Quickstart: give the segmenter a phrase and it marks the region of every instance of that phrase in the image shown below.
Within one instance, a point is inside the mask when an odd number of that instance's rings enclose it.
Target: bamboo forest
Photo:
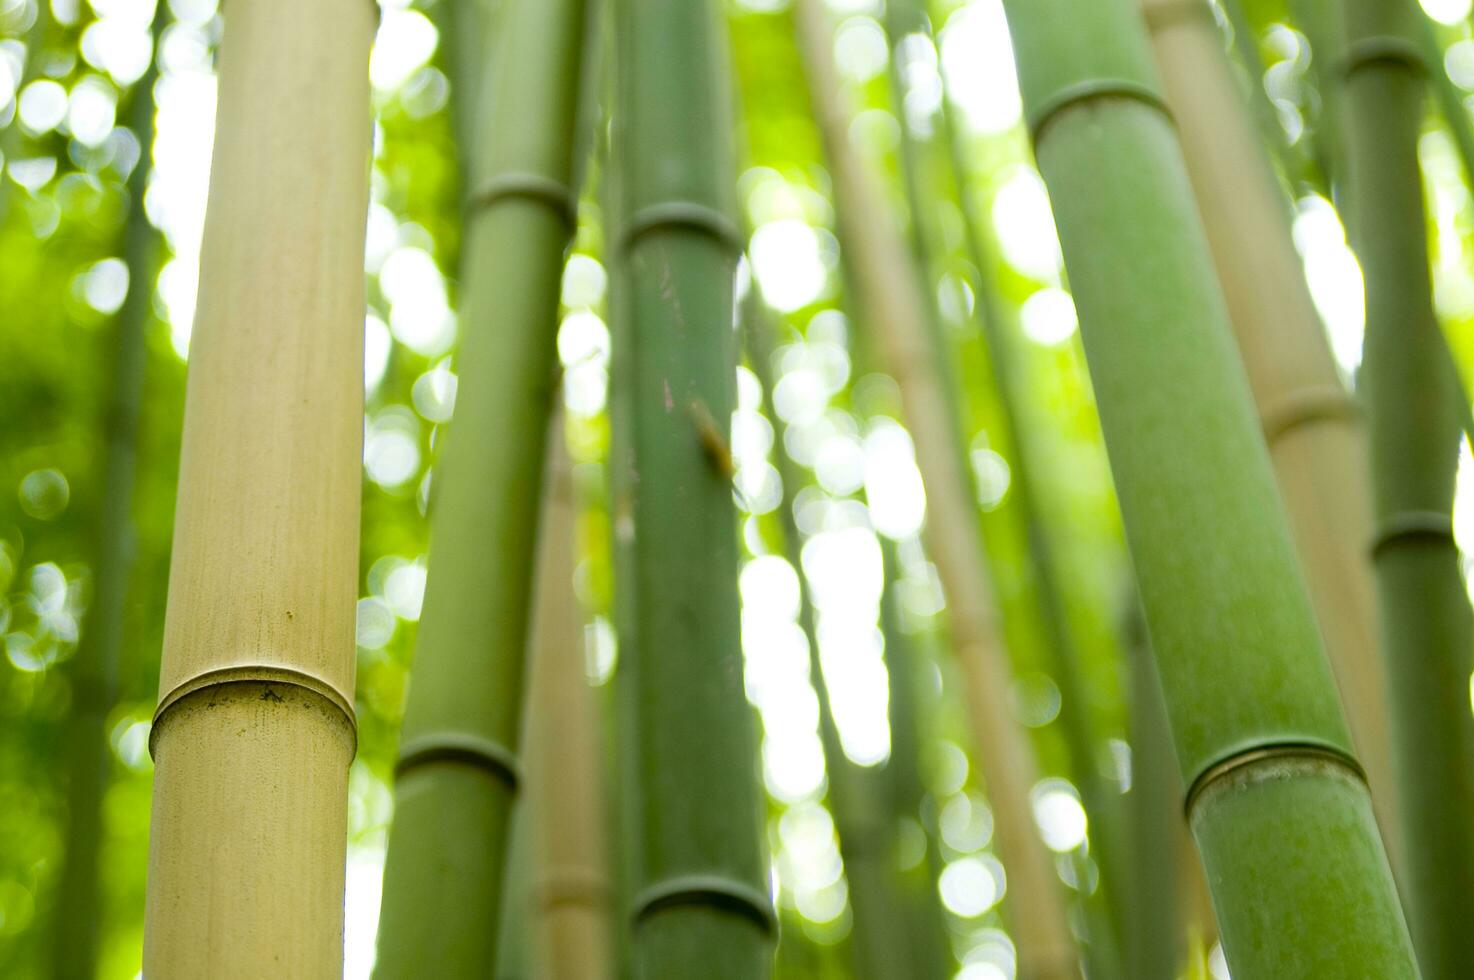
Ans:
[[[39,980],[1474,980],[1474,0],[0,0],[0,979]]]

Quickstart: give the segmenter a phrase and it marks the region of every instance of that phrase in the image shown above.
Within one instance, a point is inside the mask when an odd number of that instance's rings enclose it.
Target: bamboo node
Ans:
[[[778,924],[771,900],[765,892],[737,879],[721,875],[676,875],[648,887],[635,896],[633,903],[633,921],[638,924],[669,907],[692,905],[714,905],[736,912],[752,919],[771,935],[776,935]]]
[[[521,767],[516,753],[506,746],[486,737],[463,733],[445,732],[411,738],[402,744],[394,769],[395,778],[400,779],[408,772],[420,766],[434,762],[454,762],[483,770],[504,783],[510,791],[516,792],[522,781]]]
[[[149,750],[152,757],[155,741],[165,715],[180,702],[193,695],[232,685],[257,684],[266,686],[260,700],[283,702],[283,698],[270,688],[274,685],[304,692],[325,703],[341,715],[351,734],[356,755],[357,735],[356,717],[351,703],[326,680],[295,668],[272,665],[236,665],[209,670],[185,679],[161,696],[153,716],[149,738]]]
[[[1136,101],[1155,109],[1168,119],[1173,119],[1170,110],[1163,98],[1154,88],[1142,82],[1130,79],[1105,77],[1089,79],[1062,87],[1031,109],[1027,122],[1032,141],[1038,146],[1042,132],[1048,123],[1063,110],[1078,103],[1114,98]]]
[[[741,252],[745,245],[741,232],[732,219],[715,208],[694,201],[672,200],[645,206],[631,215],[620,237],[620,250],[627,251],[639,237],[660,229],[683,228],[705,234],[735,252]]]
[[[1400,64],[1420,74],[1428,73],[1428,65],[1418,45],[1406,38],[1393,35],[1382,35],[1359,38],[1348,43],[1342,55],[1335,63],[1335,72],[1343,78],[1348,78],[1357,70],[1379,62]]]
[[[1294,742],[1255,746],[1235,753],[1209,766],[1194,780],[1185,797],[1184,812],[1190,822],[1196,806],[1208,791],[1236,777],[1251,777],[1254,770],[1280,765],[1298,765],[1309,768],[1331,768],[1351,777],[1364,785],[1366,780],[1365,772],[1358,761],[1345,750],[1323,743]]]
[[[577,226],[577,203],[575,195],[566,183],[547,176],[530,172],[510,171],[495,175],[479,183],[467,196],[465,207],[468,218],[488,209],[500,201],[520,198],[550,206],[570,230]]]
[[[1300,426],[1314,422],[1334,420],[1356,421],[1360,416],[1360,408],[1344,389],[1337,385],[1315,385],[1296,389],[1270,402],[1261,412],[1261,424],[1267,443],[1272,445],[1281,437]]]
[[[1378,521],[1375,528],[1369,552],[1374,559],[1383,549],[1401,540],[1412,538],[1429,538],[1453,542],[1453,527],[1451,514],[1437,511],[1403,511],[1390,514]]]

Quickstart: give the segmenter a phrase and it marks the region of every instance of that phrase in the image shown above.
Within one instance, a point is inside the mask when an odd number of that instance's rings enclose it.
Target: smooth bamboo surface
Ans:
[[[770,975],[776,927],[763,848],[762,798],[750,705],[745,698],[737,587],[738,540],[727,436],[735,393],[733,277],[742,239],[737,229],[726,10],[711,0],[614,0],[615,102],[611,184],[616,219],[611,222],[611,467],[619,660],[616,675],[622,776],[620,782],[630,970],[635,977],[752,980]]]
[[[1078,975],[1075,941],[1066,919],[1063,886],[1034,823],[1029,793],[1040,776],[1031,743],[1013,716],[1008,697],[1012,674],[996,608],[994,590],[982,552],[980,524],[958,424],[952,412],[926,323],[926,302],[893,217],[883,209],[883,190],[849,143],[849,115],[832,58],[832,30],[823,7],[814,0],[796,0],[794,12],[814,112],[824,144],[859,306],[876,329],[875,341],[888,371],[897,381],[927,493],[925,539],[946,595],[949,634],[965,679],[965,695],[978,758],[994,813],[998,853],[1008,873],[1007,915],[1019,956],[1019,977],[1034,980]]]
[[[588,680],[582,614],[574,589],[577,509],[571,467],[564,444],[561,417],[555,414],[550,430],[546,484],[539,549],[527,733],[529,825],[533,835],[531,899],[541,975],[562,980],[606,980],[613,975],[613,952],[610,939],[612,887],[605,834],[604,774],[600,709]]]
[[[1396,801],[1386,689],[1387,672],[1378,643],[1374,586],[1367,548],[1372,534],[1366,439],[1360,411],[1341,381],[1291,237],[1289,208],[1233,70],[1207,0],[1141,0],[1157,62],[1247,375],[1358,757],[1367,774],[1380,826],[1393,854],[1397,843]]]
[[[1410,942],[1360,769],[1354,757],[1266,449],[1180,149],[1158,85],[1144,26],[1131,0],[1005,0],[1029,129],[1053,208],[1175,744],[1190,826],[1202,856],[1230,971],[1246,978],[1418,977]]]
[[[1366,330],[1360,380],[1369,413],[1376,530],[1372,545],[1395,725],[1394,741],[1406,838],[1403,883],[1420,964],[1426,980],[1453,980],[1474,975],[1474,932],[1466,926],[1468,897],[1474,890],[1474,723],[1468,696],[1474,628],[1451,525],[1461,421],[1468,415],[1433,307],[1422,178],[1418,158],[1426,84],[1412,0],[1348,0],[1343,9],[1344,74],[1340,110],[1345,148],[1345,205],[1351,241],[1363,268],[1366,294]]]
[[[191,344],[179,492],[162,662],[160,703],[152,734],[155,775],[143,964],[149,978],[323,978],[341,975],[347,772],[353,753],[354,626],[362,439],[363,257],[371,129],[367,61],[376,12],[361,0],[327,0],[304,7],[284,0],[244,0],[229,7],[220,62],[218,123],[202,251],[201,288]]]
[[[490,50],[482,52],[480,92],[465,78],[458,98],[475,101],[475,129],[458,135],[472,144],[461,260],[461,338],[456,360],[459,381],[454,419],[444,434],[435,475],[426,589],[396,769],[396,812],[388,843],[377,977],[487,976],[497,964],[497,933],[483,926],[500,915],[510,819],[520,777],[519,750],[537,529],[549,415],[558,392],[556,342],[559,284],[576,217],[572,181],[585,10],[584,0],[506,0],[497,11]],[[475,25],[476,4],[460,11]]]

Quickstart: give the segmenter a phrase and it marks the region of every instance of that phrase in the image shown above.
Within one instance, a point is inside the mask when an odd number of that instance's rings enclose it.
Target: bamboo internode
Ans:
[[[335,0],[303,7],[281,0],[250,0],[230,7],[221,59],[218,125],[202,254],[201,287],[193,336],[159,702],[151,741],[156,764],[144,962],[149,977],[321,978],[341,974],[347,775],[353,752],[354,615],[362,438],[363,256],[370,128],[367,58],[376,18],[363,0]]]
[[[1193,788],[1188,819],[1204,860],[1230,970],[1247,977],[1418,976],[1393,881],[1351,748],[1249,390],[1230,335],[1229,317],[1138,13],[1127,0],[1005,0],[1025,107],[1040,170],[1049,188],[1123,516],[1164,691],[1184,785]]]

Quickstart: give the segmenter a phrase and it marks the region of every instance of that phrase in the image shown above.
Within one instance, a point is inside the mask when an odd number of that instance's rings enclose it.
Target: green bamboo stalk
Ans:
[[[831,173],[857,305],[877,332],[874,340],[890,373],[897,380],[928,497],[927,543],[946,592],[951,640],[965,674],[970,721],[996,822],[997,848],[1009,876],[1009,923],[1019,952],[1021,977],[1071,977],[1079,971],[1074,939],[1066,919],[1063,889],[1034,823],[1029,794],[1039,776],[1032,745],[1011,714],[1008,695],[1012,671],[1002,637],[992,582],[983,554],[980,523],[957,417],[948,399],[942,358],[927,323],[927,301],[892,216],[883,209],[881,190],[848,141],[848,113],[832,59],[832,31],[825,12],[817,0],[798,0],[793,9],[811,100]]]
[[[1447,126],[1468,182],[1474,187],[1474,131],[1462,94],[1449,76],[1444,61],[1443,52],[1431,19],[1422,11],[1413,14],[1411,27],[1424,59],[1432,92]]]
[[[151,166],[155,117],[154,84],[157,79],[157,61],[153,59],[133,88],[126,122],[138,140],[142,155],[127,179],[129,207],[122,234],[122,254],[129,274],[127,293],[114,321],[110,352],[111,385],[101,426],[105,439],[100,505],[92,537],[96,544],[94,594],[82,627],[82,639],[71,666],[73,705],[67,734],[69,767],[68,812],[58,900],[52,923],[53,976],[64,978],[95,977],[102,912],[98,861],[104,836],[102,805],[112,766],[105,723],[118,697],[119,663],[134,548],[132,509],[137,450],[137,434],[147,357],[146,329],[152,321],[153,289],[158,267],[159,239],[144,210],[143,199]],[[160,3],[151,33],[156,44],[168,14],[166,4]]]
[[[501,33],[498,17],[510,4],[510,0],[446,0],[432,5],[427,9],[437,29],[440,60],[451,82],[450,112],[458,163],[463,180],[472,181],[477,170],[476,156],[482,151],[481,122],[485,117],[481,101],[495,73],[488,67],[488,56],[494,57],[496,39]]]
[[[797,467],[781,448],[781,437],[774,456],[782,487],[782,498],[776,512],[783,535],[783,554],[799,575],[799,623],[808,644],[810,681],[819,704],[819,732],[828,783],[828,800],[838,835],[840,852],[849,888],[849,900],[854,920],[851,945],[855,958],[855,975],[863,980],[904,980],[909,977],[939,977],[943,974],[911,947],[913,935],[908,920],[896,914],[902,900],[897,888],[894,815],[876,798],[881,787],[876,772],[864,770],[845,756],[822,668],[811,591],[802,571],[801,550],[803,539],[795,516],[794,501],[804,481]],[[762,389],[762,409],[781,434],[782,424],[772,406],[774,341],[770,315],[764,307],[755,278],[743,302],[743,323],[749,363]]]
[[[1152,4],[1142,0],[1143,13],[1160,21],[1188,20],[1197,24],[1205,13],[1213,35],[1218,38],[1218,49],[1237,91],[1242,90],[1250,114],[1264,143],[1268,145],[1291,186],[1316,170],[1315,161],[1304,150],[1301,142],[1291,143],[1276,108],[1265,87],[1267,69],[1260,51],[1259,38],[1241,0],[1219,0],[1218,7],[1224,12],[1238,64],[1234,64],[1219,30],[1210,0],[1169,0]],[[1157,26],[1149,21],[1149,26],[1155,31]],[[1221,70],[1215,67],[1211,70],[1216,74]]]
[[[528,795],[524,794],[515,801],[508,831],[498,916],[494,923],[496,935],[495,966],[491,980],[528,980],[545,974],[537,957],[538,951],[529,934],[532,915],[533,834],[532,815],[528,806]]]
[[[769,975],[775,926],[761,844],[761,791],[756,778],[752,719],[744,695],[737,594],[737,540],[726,432],[734,397],[733,274],[741,245],[735,207],[725,22],[717,4],[690,0],[615,0],[614,7],[616,106],[612,170],[619,215],[611,241],[616,329],[611,420],[615,429],[613,505],[620,640],[620,734],[627,766],[624,800],[633,973],[642,977],[758,978]]]
[[[1347,208],[1352,242],[1365,272],[1367,322],[1360,379],[1369,412],[1376,530],[1372,547],[1391,690],[1403,819],[1407,830],[1405,881],[1410,920],[1424,976],[1433,980],[1474,974],[1474,937],[1464,925],[1463,905],[1474,888],[1474,727],[1467,696],[1474,628],[1459,568],[1451,517],[1461,415],[1459,392],[1432,304],[1422,183],[1416,147],[1421,130],[1425,77],[1412,6],[1400,2],[1345,0],[1342,111],[1344,122]]]
[[[1158,87],[1143,26],[1130,0],[1005,0],[1026,111],[1040,169],[1048,187],[1081,322],[1085,348],[1185,785],[1185,811],[1206,866],[1230,970],[1243,977],[1417,977],[1416,966],[1359,764],[1355,762],[1246,382],[1229,334],[1229,320],[1182,159]]]
[[[377,972],[380,977],[488,975],[495,966],[496,933],[485,924],[497,921],[509,818],[520,779],[519,742],[533,562],[549,413],[557,390],[555,342],[560,275],[576,217],[571,181],[585,15],[584,0],[514,0],[502,9],[484,92],[478,99],[476,141],[462,252],[462,333],[456,420],[444,440],[436,475],[427,586],[396,774],[396,815],[388,844]]]
[[[1386,691],[1386,670],[1377,641],[1372,573],[1365,549],[1372,533],[1365,436],[1360,413],[1341,380],[1291,237],[1289,209],[1235,79],[1207,0],[1143,0],[1142,7],[1217,271],[1310,592],[1360,761],[1367,772],[1374,805],[1391,853],[1396,854],[1396,805]]]
[[[1311,52],[1311,73],[1315,80],[1319,103],[1317,115],[1309,121],[1313,158],[1325,186],[1329,189],[1337,171],[1340,153],[1342,123],[1336,90],[1339,86],[1336,65],[1337,42],[1335,24],[1337,0],[1287,0],[1287,5],[1296,25],[1309,41]]]

